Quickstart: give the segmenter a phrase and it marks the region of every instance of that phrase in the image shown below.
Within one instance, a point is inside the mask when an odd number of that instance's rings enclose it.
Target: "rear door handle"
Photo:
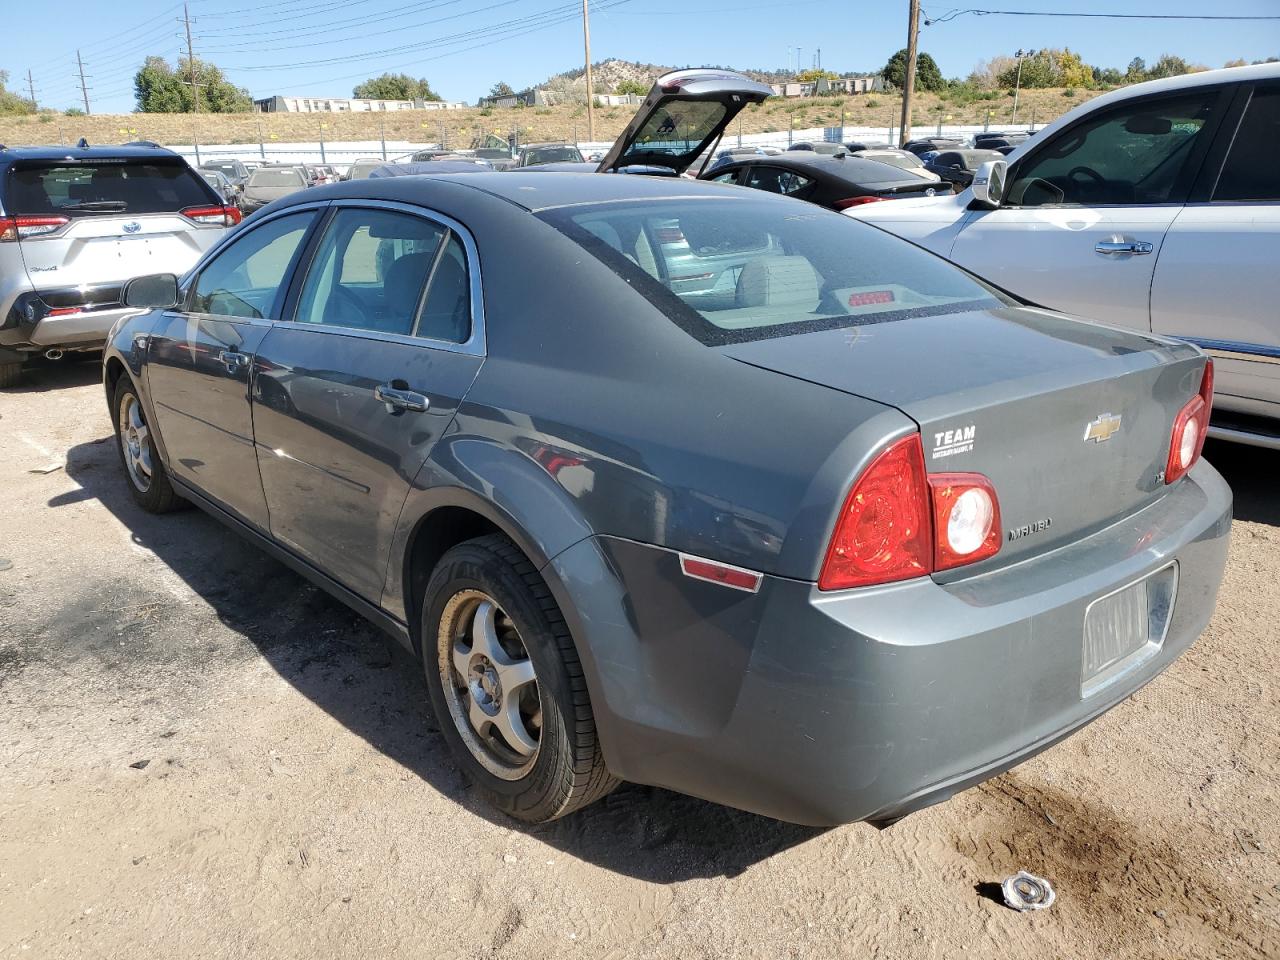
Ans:
[[[398,387],[393,384],[381,384],[374,389],[374,395],[375,399],[385,404],[388,413],[396,413],[400,411],[425,412],[429,409],[429,400],[425,395],[405,388]]]
[[[219,354],[219,360],[224,366],[228,374],[234,376],[238,374],[243,366],[247,364],[249,356],[245,354],[234,351],[222,350]]]
[[[1135,255],[1144,255],[1153,253],[1153,243],[1145,241],[1108,240],[1098,242],[1094,248],[1097,253],[1108,255],[1130,254]]]

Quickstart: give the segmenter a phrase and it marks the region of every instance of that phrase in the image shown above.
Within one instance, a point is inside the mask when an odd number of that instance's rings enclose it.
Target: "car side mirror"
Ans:
[[[985,161],[976,171],[970,188],[972,193],[971,209],[980,209],[995,210],[1001,205],[1004,194],[1007,172],[1007,163],[1002,160]]]
[[[179,289],[177,276],[169,273],[134,278],[124,284],[122,292],[122,300],[125,306],[133,308],[154,309],[167,309],[177,306],[179,302]]]

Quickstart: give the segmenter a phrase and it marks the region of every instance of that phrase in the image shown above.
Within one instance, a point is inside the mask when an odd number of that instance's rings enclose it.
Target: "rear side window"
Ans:
[[[173,162],[104,162],[57,165],[24,165],[12,171],[5,186],[4,206],[10,213],[31,215],[54,213],[72,217],[89,215],[170,213],[211,202],[208,190],[195,172],[180,160]]]
[[[1271,89],[1253,93],[1235,136],[1212,199],[1220,201],[1280,201],[1280,183],[1277,179],[1273,163],[1268,162],[1280,140],[1280,89]]]
[[[1020,164],[1009,188],[1008,203],[1024,206],[1060,204],[1098,205],[1107,204],[1140,205],[1182,201],[1187,190],[1185,171],[1219,95],[1215,89],[1156,101],[1142,100],[1102,112],[1061,133]]]
[[[866,224],[817,208],[811,212],[763,197],[757,199],[688,199],[677,202],[614,203],[547,210],[537,215],[573,239],[622,276],[638,292],[703,343],[716,344],[902,319],[914,315],[933,315],[1009,305],[1014,302],[944,260]]]
[[[748,187],[786,195],[796,194],[808,187],[813,181],[809,178],[789,170],[773,167],[759,165],[750,167],[745,183]]]

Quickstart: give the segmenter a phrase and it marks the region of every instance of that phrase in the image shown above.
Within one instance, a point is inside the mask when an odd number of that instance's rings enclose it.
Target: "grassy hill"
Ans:
[[[311,141],[391,140],[433,144],[444,136],[451,147],[467,146],[478,133],[491,132],[505,135],[518,125],[521,140],[588,140],[585,105],[567,105],[558,107],[484,110],[476,108],[440,112],[406,111],[382,114],[135,114],[68,117],[52,114],[22,117],[0,117],[0,144],[70,144],[85,136],[90,143],[115,143],[144,138],[166,144],[259,143]],[[900,100],[897,95],[878,94],[802,99],[775,98],[746,110],[729,134],[776,132],[783,141],[790,124],[799,129],[839,124],[843,110],[845,125],[883,127],[899,122]],[[983,124],[989,114],[992,128],[1010,127],[1013,98],[1000,92],[993,99],[964,102],[929,93],[917,94],[913,122],[918,126],[945,124]],[[1019,98],[1019,125],[1024,125],[1033,118],[1039,127],[1094,95],[1096,91],[1024,90]],[[635,112],[630,106],[596,109],[596,140],[613,140]]]

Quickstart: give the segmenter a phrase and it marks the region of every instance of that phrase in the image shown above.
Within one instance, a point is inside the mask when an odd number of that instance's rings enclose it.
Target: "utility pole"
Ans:
[[[1017,64],[1013,109],[1011,122],[1016,123],[1020,85],[1020,79],[1023,61],[1024,57],[1031,56],[1031,51],[1019,48],[1016,52]]]
[[[199,88],[202,84],[197,83],[196,65],[193,50],[193,43],[191,31],[191,19],[189,15],[188,4],[183,4],[184,16],[177,21],[184,25],[190,78],[189,82],[193,90],[194,104],[194,112],[200,113],[200,101]]]
[[[583,0],[582,8],[583,12],[584,45],[585,57],[585,76],[587,101],[588,135],[590,142],[595,142],[594,113],[594,94],[591,59],[588,0]]]
[[[77,50],[77,60],[79,76],[83,99],[85,114],[90,116],[91,112],[85,74],[80,52],[81,51]]]
[[[915,82],[920,8],[920,0],[910,0],[908,40],[904,78],[901,119],[900,146],[905,144],[910,139],[912,100]]]
[[[27,74],[28,88],[33,108],[38,114],[38,105],[33,81],[32,72],[29,67]]]

